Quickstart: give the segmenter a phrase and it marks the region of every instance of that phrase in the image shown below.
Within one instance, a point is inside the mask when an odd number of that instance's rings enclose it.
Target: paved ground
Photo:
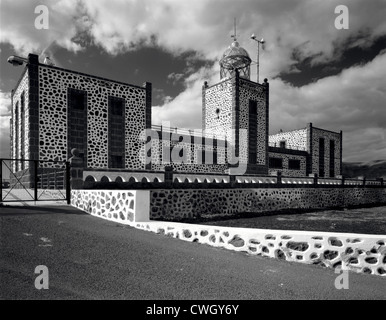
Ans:
[[[386,299],[386,278],[370,275],[349,273],[349,289],[336,290],[334,283],[337,276],[333,270],[311,265],[305,265],[229,251],[195,243],[191,243],[127,227],[91,216],[71,207],[46,205],[41,207],[0,207],[0,299],[187,299],[349,299]],[[38,265],[46,265],[49,271],[49,290],[35,290],[34,281],[38,275],[33,272]]]
[[[268,215],[250,218],[230,219],[203,222],[202,224],[250,228],[274,229],[285,230],[301,230],[350,233],[375,234],[386,236],[386,206],[378,206],[378,207],[335,210],[317,211],[306,213],[292,213]]]

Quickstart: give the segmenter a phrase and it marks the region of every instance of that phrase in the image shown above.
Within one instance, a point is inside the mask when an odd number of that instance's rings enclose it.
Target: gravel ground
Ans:
[[[248,218],[228,219],[200,222],[200,224],[205,224],[222,226],[250,228],[271,229],[302,230],[309,231],[335,232],[369,234],[377,234],[386,235],[386,206],[380,206],[378,207],[335,210],[317,211],[306,213],[297,213],[273,214]]]

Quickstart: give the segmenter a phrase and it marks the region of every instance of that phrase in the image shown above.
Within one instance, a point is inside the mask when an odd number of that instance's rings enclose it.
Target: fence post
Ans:
[[[236,183],[236,175],[234,175],[230,174],[229,177],[230,185],[231,187],[235,187]]]
[[[2,173],[3,163],[3,159],[0,159],[1,168],[0,169],[0,184],[1,182],[0,187],[0,205],[2,204],[3,200],[3,180]]]
[[[282,172],[281,171],[277,171],[277,184],[280,185],[282,184]]]
[[[75,148],[71,150],[72,157],[68,160],[70,165],[70,185],[71,189],[82,189],[83,187],[83,159],[79,157],[79,150]]]
[[[38,172],[39,160],[34,160],[34,201],[38,201]]]
[[[70,171],[70,163],[71,162],[67,161],[65,163],[66,170],[65,173],[66,191],[66,196],[67,204],[71,204],[71,193],[70,176],[71,178]]]
[[[165,166],[164,177],[164,181],[167,186],[172,186],[173,182],[173,167],[171,166]]]
[[[308,175],[310,176],[308,177],[313,177],[314,182],[313,180],[313,182],[315,186],[318,185],[318,175],[316,173],[312,173]]]

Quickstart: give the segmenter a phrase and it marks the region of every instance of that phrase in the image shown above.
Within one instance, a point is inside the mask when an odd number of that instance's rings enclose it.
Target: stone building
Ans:
[[[142,87],[123,83],[39,63],[37,55],[29,54],[28,63],[16,88],[12,93],[11,144],[11,152],[12,158],[19,158],[59,161],[66,161],[71,155],[70,150],[77,147],[84,162],[84,166],[90,168],[129,168],[135,170],[145,169],[143,162],[138,156],[141,146],[138,140],[140,132],[151,125],[151,84],[147,83]],[[16,171],[24,168],[18,167]]]
[[[15,159],[34,159],[56,161],[65,161],[69,159],[73,148],[77,148],[82,159],[84,168],[99,170],[163,171],[166,166],[172,166],[176,172],[231,174],[233,169],[243,167],[237,174],[258,175],[267,175],[281,172],[283,176],[305,176],[316,174],[321,177],[334,177],[342,174],[342,132],[333,132],[317,128],[310,124],[302,129],[269,135],[269,84],[266,78],[262,84],[250,80],[250,56],[235,40],[224,53],[220,63],[220,82],[213,84],[204,83],[202,90],[202,131],[194,131],[151,126],[151,103],[152,85],[147,82],[142,86],[137,86],[40,63],[37,55],[29,54],[27,65],[12,95],[11,140],[11,157]],[[15,162],[13,171],[28,170],[24,162]]]

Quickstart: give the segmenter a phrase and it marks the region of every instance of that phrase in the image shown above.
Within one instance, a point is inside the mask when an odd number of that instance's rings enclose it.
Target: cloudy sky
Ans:
[[[268,78],[270,85],[270,133],[302,128],[311,121],[314,126],[336,131],[343,130],[343,160],[347,162],[370,161],[386,158],[386,0],[232,0],[36,0],[0,0],[0,109],[1,157],[9,156],[10,91],[15,87],[24,67],[13,67],[5,61],[12,54],[25,56],[30,52],[40,54],[41,63],[47,54],[60,67],[139,85],[146,81],[153,83],[153,124],[168,120],[174,127],[201,128],[201,87],[205,80],[212,84],[219,80],[219,58],[230,44],[235,17],[237,22],[238,41],[249,53],[253,61],[251,79],[256,81],[256,43],[249,38],[252,33],[266,40],[265,48],[260,53],[260,79]],[[40,15],[34,11],[39,4],[48,7],[49,23],[47,30],[35,28],[35,19]],[[345,5],[349,12],[348,29],[336,29],[335,21],[339,16],[334,9],[339,5]]]

